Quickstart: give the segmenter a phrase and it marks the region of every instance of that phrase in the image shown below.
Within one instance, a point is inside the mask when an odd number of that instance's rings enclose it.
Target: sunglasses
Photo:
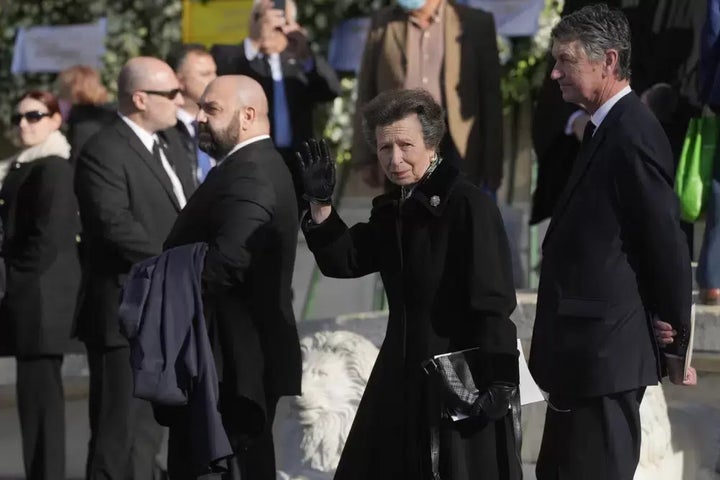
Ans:
[[[32,111],[24,113],[18,113],[11,116],[11,124],[17,126],[21,123],[22,119],[25,118],[28,123],[33,124],[39,122],[43,118],[52,116],[52,114],[48,112]]]
[[[139,90],[147,94],[161,96],[165,98],[170,100],[174,100],[181,91],[181,90],[177,88],[168,91],[148,90]]]

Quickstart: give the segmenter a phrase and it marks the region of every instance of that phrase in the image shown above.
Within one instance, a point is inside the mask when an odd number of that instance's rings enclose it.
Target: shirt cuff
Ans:
[[[573,135],[573,128],[572,128],[575,121],[578,117],[584,114],[588,113],[583,110],[577,110],[571,114],[566,124],[565,128],[564,133],[569,136]]]
[[[258,56],[259,52],[257,48],[253,44],[250,38],[245,38],[243,42],[244,52],[246,57],[249,62],[254,59]]]

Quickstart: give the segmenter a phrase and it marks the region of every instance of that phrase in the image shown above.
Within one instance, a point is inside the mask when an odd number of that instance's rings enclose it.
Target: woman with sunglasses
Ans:
[[[1,251],[7,272],[7,290],[0,306],[0,353],[15,356],[17,360],[17,402],[20,420],[26,479],[65,479],[65,440],[64,399],[61,371],[63,356],[68,347],[80,278],[80,270],[76,238],[80,230],[77,202],[73,190],[73,171],[69,163],[70,145],[59,130],[62,122],[57,100],[52,94],[42,91],[29,91],[21,97],[10,120],[21,151],[0,163],[0,217],[4,225],[5,235]]]

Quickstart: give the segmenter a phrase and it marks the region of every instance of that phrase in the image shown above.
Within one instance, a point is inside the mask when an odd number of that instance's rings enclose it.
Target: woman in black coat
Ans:
[[[401,479],[432,480],[435,465],[442,480],[499,479],[520,479],[521,467],[516,451],[512,414],[508,410],[510,396],[518,382],[518,354],[516,346],[516,328],[509,318],[516,304],[508,242],[499,212],[492,199],[460,175],[452,165],[443,162],[436,152],[445,130],[442,108],[424,90],[407,90],[383,93],[368,104],[364,112],[365,133],[389,180],[401,188],[374,199],[370,220],[348,229],[330,204],[335,177],[333,163],[325,145],[312,142],[302,160],[304,196],[311,202],[310,214],[303,222],[303,232],[323,274],[338,278],[358,277],[380,271],[391,308],[386,336],[364,394],[336,472],[335,480]],[[476,403],[479,413],[455,422],[442,413],[448,408],[441,387],[423,371],[422,363],[434,355],[476,347],[481,350],[470,369],[481,394]],[[430,458],[433,445],[440,445],[437,463]]]
[[[76,240],[79,229],[78,209],[73,190],[72,169],[68,162],[71,147],[59,130],[62,121],[56,99],[49,92],[33,91],[25,94],[17,104],[12,120],[19,142],[23,148],[18,154],[1,162],[0,216],[5,230],[2,253],[7,273],[7,290],[0,306],[0,353],[17,357],[17,399],[22,435],[25,470],[27,479],[65,479],[65,445],[64,400],[61,372],[63,353],[68,347],[80,278],[80,270]]]

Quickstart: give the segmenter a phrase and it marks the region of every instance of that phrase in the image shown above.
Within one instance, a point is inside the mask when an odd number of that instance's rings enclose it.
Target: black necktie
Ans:
[[[590,142],[593,136],[596,126],[589,119],[585,127],[581,144],[581,150],[584,150]]]
[[[153,147],[152,154],[154,158],[160,166],[164,168],[162,159],[161,150],[164,150],[163,146],[162,146],[160,141],[157,138],[154,142]],[[174,164],[171,162],[170,158],[166,153],[165,157],[167,160],[169,165],[175,170]]]

